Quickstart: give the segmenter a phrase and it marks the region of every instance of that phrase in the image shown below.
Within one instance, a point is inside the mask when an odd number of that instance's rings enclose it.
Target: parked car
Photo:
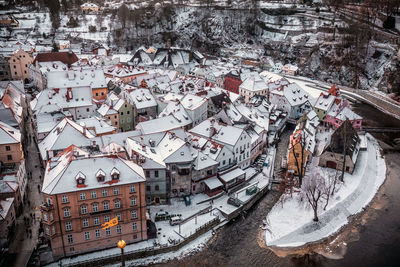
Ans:
[[[174,216],[171,216],[170,219],[170,224],[171,226],[176,225],[182,222],[182,220],[181,216],[177,216],[178,215]]]

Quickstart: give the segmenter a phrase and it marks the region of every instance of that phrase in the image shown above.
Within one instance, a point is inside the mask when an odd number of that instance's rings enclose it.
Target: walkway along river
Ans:
[[[386,154],[388,177],[377,196],[363,214],[340,233],[334,245],[329,247],[330,253],[325,253],[325,246],[321,245],[320,251],[325,257],[317,253],[305,256],[291,256],[280,258],[268,249],[261,247],[258,242],[258,236],[260,224],[279,197],[279,194],[276,189],[270,192],[255,205],[246,215],[238,218],[221,229],[215,239],[202,251],[194,255],[178,260],[174,260],[156,266],[299,266],[398,266],[400,261],[400,157],[400,153]],[[355,104],[353,108],[359,114],[364,117],[365,124],[369,126],[400,128],[400,121],[366,104]],[[400,137],[400,134],[374,134],[375,137],[387,143],[392,143],[393,139]]]

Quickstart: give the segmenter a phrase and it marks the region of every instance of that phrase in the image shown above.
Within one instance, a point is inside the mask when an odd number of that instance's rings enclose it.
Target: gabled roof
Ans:
[[[70,65],[71,65],[79,60],[77,56],[72,52],[51,52],[49,53],[41,53],[37,54],[36,58],[34,59],[33,64],[36,64],[36,62],[45,62],[56,61],[60,61],[65,64]]]
[[[20,143],[21,141],[21,134],[19,130],[12,127],[0,121],[0,144],[11,144]]]
[[[352,157],[357,145],[361,141],[356,131],[353,127],[351,122],[347,119],[332,135],[329,145],[324,150],[327,151],[339,154],[343,154],[344,146],[346,146],[346,155]]]

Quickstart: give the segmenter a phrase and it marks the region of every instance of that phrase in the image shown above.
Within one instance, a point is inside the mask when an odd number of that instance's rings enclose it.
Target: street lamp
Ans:
[[[126,246],[126,242],[123,240],[119,240],[117,244],[117,245],[121,250],[121,259],[122,267],[125,267],[124,254],[124,247]]]

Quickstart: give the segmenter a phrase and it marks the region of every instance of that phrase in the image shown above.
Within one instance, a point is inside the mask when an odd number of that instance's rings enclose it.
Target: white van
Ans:
[[[179,216],[172,216],[170,219],[170,224],[171,226],[176,225],[182,222],[182,218]]]

